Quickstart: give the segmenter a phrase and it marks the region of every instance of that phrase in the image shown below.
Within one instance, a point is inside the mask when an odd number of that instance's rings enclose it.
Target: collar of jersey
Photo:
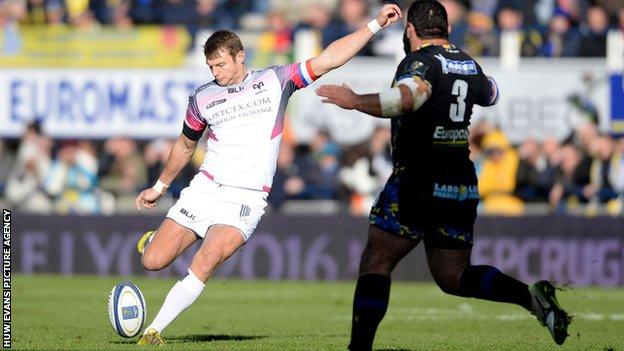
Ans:
[[[452,44],[438,45],[436,45],[432,43],[427,43],[418,47],[416,50],[417,51],[430,46],[441,46],[446,49],[449,49],[454,48],[456,47]]]

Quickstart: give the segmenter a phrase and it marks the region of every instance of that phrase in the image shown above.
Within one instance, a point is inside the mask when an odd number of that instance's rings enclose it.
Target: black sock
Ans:
[[[503,273],[496,268],[491,266],[481,265],[467,267],[462,274],[460,282],[460,288],[463,296],[501,302],[513,303],[521,306],[528,310],[531,310],[531,297],[527,285]]]
[[[389,277],[378,274],[367,274],[359,277],[355,291],[353,306],[352,328],[351,339],[348,350],[355,351],[371,350],[375,334],[378,326],[385,314],[387,309],[389,298],[391,280]]]

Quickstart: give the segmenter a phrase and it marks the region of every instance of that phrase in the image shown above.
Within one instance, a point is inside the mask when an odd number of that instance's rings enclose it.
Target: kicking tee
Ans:
[[[276,167],[276,163],[283,127],[285,111],[288,100],[293,92],[310,84],[318,78],[312,71],[310,61],[270,67],[259,71],[250,71],[242,83],[228,86],[220,86],[214,81],[199,87],[190,96],[183,128],[184,135],[193,140],[197,140],[208,130],[207,154],[199,171],[216,182],[224,185],[269,192]]]

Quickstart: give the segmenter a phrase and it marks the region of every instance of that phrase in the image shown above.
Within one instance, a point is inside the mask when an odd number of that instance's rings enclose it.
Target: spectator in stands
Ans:
[[[570,18],[560,11],[556,11],[550,21],[544,44],[540,50],[540,55],[548,57],[569,57],[576,56],[578,52],[578,33],[575,28],[572,27]]]
[[[261,33],[253,60],[254,67],[263,67],[278,64],[286,64],[293,61],[292,53],[292,28],[288,20],[283,12],[278,10],[273,10],[267,14],[267,29]]]
[[[451,31],[449,34],[449,41],[458,47],[463,47],[466,33],[468,28],[468,23],[466,19],[466,9],[463,3],[458,0],[440,0],[440,2],[446,9],[448,18],[448,22],[451,27]]]
[[[313,2],[306,7],[302,14],[302,18],[295,28],[295,32],[300,29],[313,29],[321,31],[328,25],[331,19],[331,12],[325,4],[321,2]]]
[[[472,11],[484,14],[491,17],[494,17],[498,4],[498,0],[470,0],[470,7]]]
[[[68,22],[73,26],[79,30],[84,31],[90,31],[98,27],[98,23],[95,18],[93,12],[89,8],[89,0],[73,0],[66,3],[66,7]]]
[[[157,7],[159,23],[167,25],[190,25],[195,18],[196,10],[196,0],[164,0],[161,5]]]
[[[618,12],[618,18],[617,27],[620,31],[624,33],[624,5]]]
[[[147,173],[147,184],[155,184],[163,169],[169,156],[173,143],[171,140],[157,139],[147,144],[144,150],[143,155],[145,161]],[[193,158],[192,162],[189,162],[182,170],[178,176],[171,184],[168,190],[173,197],[175,199],[179,198],[181,190],[187,186],[196,173],[199,166]]]
[[[520,160],[518,170],[516,177],[516,186],[515,195],[525,202],[543,202],[547,201],[550,190],[554,184],[555,170],[551,165],[546,155],[542,153],[541,146],[535,139],[529,138],[521,144],[518,151]]]
[[[156,9],[156,4],[157,0],[131,0],[130,5],[129,13],[131,18],[134,23],[140,24],[144,24],[157,23],[158,19],[158,15]]]
[[[192,22],[189,27],[190,34],[194,42],[199,31],[203,30],[232,29],[234,26],[233,20],[224,8],[220,4],[218,0],[197,0],[195,7],[195,14]]]
[[[471,56],[493,56],[498,55],[498,39],[495,32],[494,23],[491,17],[485,13],[477,12],[470,12],[468,15],[468,27],[463,48],[461,47],[465,52]]]
[[[607,32],[609,28],[609,24],[608,15],[602,6],[594,5],[588,9],[586,17],[586,22],[581,25],[581,33],[579,39],[579,56],[584,57],[606,57],[606,44]]]
[[[89,4],[88,7],[90,11],[92,11],[94,17],[99,23],[104,24],[111,24],[113,23],[115,8],[120,5],[124,1],[128,0],[89,0]]]
[[[133,23],[129,13],[131,0],[89,0],[89,9],[93,15],[93,16],[99,23],[107,25],[113,25],[118,29],[127,29],[132,27]]]
[[[258,9],[265,9],[267,8],[266,4],[261,4],[255,5],[256,1],[242,0],[221,0],[223,7],[227,12],[233,23],[235,29],[239,28],[240,21],[243,16],[253,10]],[[267,1],[265,0],[260,0],[260,2]]]
[[[536,56],[543,43],[543,39],[541,33],[537,30],[524,25],[524,16],[518,4],[513,1],[504,1],[500,6],[497,13],[497,19],[499,31],[499,34],[505,32],[517,32],[520,36],[520,40],[521,46],[520,51],[522,56],[527,56],[529,57]]]
[[[342,0],[339,5],[338,12],[338,17],[331,21],[324,29],[322,35],[322,40],[324,48],[334,41],[342,37],[367,24],[368,20],[368,5],[365,0]],[[373,55],[371,41],[361,49],[358,55],[369,56]]]
[[[556,0],[556,9],[567,15],[575,25],[581,22],[583,18],[582,14],[586,13],[585,4],[586,1],[574,0]]]
[[[560,145],[556,138],[552,137],[546,137],[543,141],[541,150],[542,154],[548,162],[548,166],[552,168],[556,172],[556,156],[559,150]]]
[[[25,17],[22,21],[23,24],[32,25],[45,25],[47,21],[46,18],[46,0],[27,0],[27,13]]]
[[[483,150],[485,157],[482,164],[482,168],[478,182],[479,194],[481,197],[483,208],[486,214],[520,215],[524,210],[523,205],[520,199],[513,195],[516,185],[516,177],[519,162],[517,153],[511,146],[510,142],[501,131],[496,130],[484,136],[482,143]]]
[[[484,137],[495,129],[495,126],[486,119],[481,119],[470,125],[469,130],[469,141],[470,159],[474,164],[475,170],[478,177],[482,168],[482,164],[485,157],[483,153],[482,142]]]
[[[122,196],[127,197],[127,200],[133,202],[135,192],[144,187],[147,181],[147,172],[144,160],[137,149],[137,145],[135,141],[127,138],[120,137],[107,140],[104,145],[103,155],[100,161],[100,168],[98,173],[100,176],[100,187],[105,190],[112,192],[115,196],[121,197]]]
[[[551,205],[556,212],[562,212],[576,205],[584,199],[583,190],[588,183],[588,179],[583,175],[579,173],[578,167],[581,161],[581,154],[577,148],[571,144],[565,144],[560,148],[555,157],[557,172],[554,185],[549,194],[549,201]]]
[[[61,1],[57,0],[51,0],[46,2],[45,10],[45,14],[47,22],[49,27],[56,26],[65,26],[65,18],[66,12],[65,7]]]
[[[0,39],[0,53],[4,55],[10,55],[18,53],[22,45],[21,38],[19,31],[19,22],[25,18],[26,14],[26,9],[25,2],[20,0],[5,0],[0,3],[0,36],[2,36]]]
[[[307,185],[308,183],[309,197],[317,199],[335,199],[337,195],[336,191],[338,183],[339,159],[341,151],[339,146],[331,140],[330,133],[326,130],[322,129],[317,132],[310,142],[309,147],[310,153],[306,156],[307,160],[307,170],[304,174]]]
[[[318,53],[322,51],[323,39],[322,34],[325,28],[329,23],[332,16],[330,11],[324,3],[320,2],[312,2],[305,7],[303,11],[301,20],[295,25],[293,32],[293,38],[296,40],[297,33],[302,30],[312,30],[316,38],[313,40],[315,41],[314,48],[311,49],[311,52]]]
[[[624,215],[624,135],[620,135],[620,139],[615,142],[614,155],[612,159],[612,169],[610,175],[610,182],[612,185],[614,190],[618,195],[618,199],[608,204],[608,212],[613,215],[618,215],[616,214]]]
[[[113,8],[112,19],[112,23],[116,29],[121,30],[126,30],[132,28],[134,24],[130,15],[130,9],[129,5],[127,1],[121,1]]]
[[[50,139],[41,134],[40,126],[37,121],[28,125],[22,137],[17,153],[16,160],[7,181],[6,190],[6,196],[10,203],[26,211],[37,213],[49,213],[52,209],[52,202],[45,191],[43,185],[51,163],[51,153],[52,143]]]
[[[586,200],[591,200],[596,202],[605,203],[615,199],[617,195],[611,182],[612,173],[616,171],[618,166],[613,158],[615,145],[612,139],[606,135],[601,135],[591,141],[591,152],[592,158],[590,178],[590,182],[583,188],[583,195]]]
[[[382,188],[392,172],[392,165],[390,151],[389,149],[391,136],[390,129],[386,127],[379,127],[374,132],[369,141],[360,146],[355,147],[345,153],[345,166],[340,170],[339,175],[340,181],[351,193],[350,199],[349,212],[354,215],[364,215],[369,212],[374,202],[377,195]]]
[[[276,172],[274,177],[271,191],[268,198],[268,202],[276,209],[279,209],[287,199],[295,199],[302,198],[306,188],[306,184],[301,174],[299,166],[295,162],[295,149],[291,143],[283,141],[280,146],[280,151],[278,155]]]
[[[543,2],[543,0],[499,0],[499,8],[506,3],[512,3],[521,13],[523,20],[523,24],[529,28],[535,28],[539,25],[537,16],[536,9],[539,3]]]
[[[5,142],[0,139],[0,197],[4,196],[5,191],[6,183],[8,179],[12,168],[15,161],[15,157],[13,153],[8,148]]]
[[[87,141],[81,141],[79,142],[63,142],[60,147],[54,160],[46,176],[44,186],[48,194],[55,199],[55,208],[58,213],[65,214],[69,213],[86,214],[94,214],[100,212],[100,205],[96,188],[98,165],[95,149],[91,142]]]
[[[576,165],[575,174],[578,183],[584,184],[588,184],[590,180],[590,176],[592,161],[592,142],[599,137],[597,126],[596,124],[589,122],[581,125],[575,132],[575,145],[579,151],[580,155],[580,159],[578,165]]]

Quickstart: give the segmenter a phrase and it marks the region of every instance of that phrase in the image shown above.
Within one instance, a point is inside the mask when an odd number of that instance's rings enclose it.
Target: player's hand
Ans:
[[[379,24],[383,29],[398,21],[402,17],[402,13],[400,7],[394,4],[387,4],[382,7],[377,16],[376,19]]]
[[[320,96],[325,98],[321,100],[324,103],[329,103],[334,104],[345,109],[355,109],[357,106],[357,101],[359,96],[352,91],[352,89],[345,84],[341,86],[333,85],[323,85],[316,90],[316,94]]]
[[[155,207],[157,200],[164,195],[165,191],[161,193],[156,190],[152,187],[142,191],[137,197],[135,201],[136,208],[140,211],[142,208],[149,209]]]

